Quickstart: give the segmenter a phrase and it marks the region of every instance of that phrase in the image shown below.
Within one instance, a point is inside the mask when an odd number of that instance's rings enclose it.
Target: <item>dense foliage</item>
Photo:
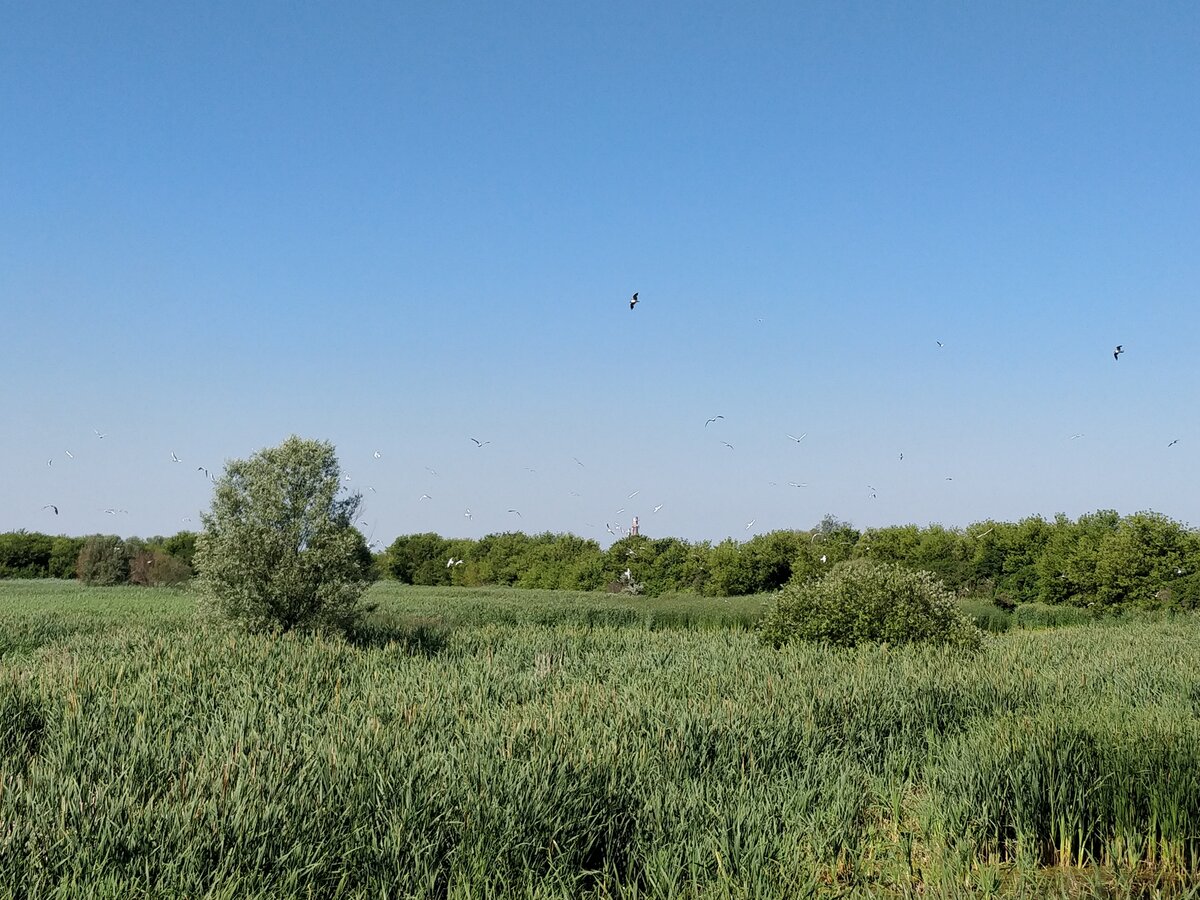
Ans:
[[[759,637],[776,648],[797,641],[809,641],[833,646],[850,647],[865,643],[881,643],[897,646],[909,643],[925,643],[974,650],[981,644],[982,633],[958,608],[954,595],[929,573],[905,568],[896,564],[854,560],[833,565],[828,574],[818,580],[793,582],[780,591],[773,608],[763,619]]]
[[[679,593],[725,596],[775,591],[792,580],[820,579],[836,563],[854,558],[888,562],[934,574],[959,597],[992,602],[1007,610],[1030,604],[1087,609],[1095,613],[1127,609],[1200,610],[1200,532],[1154,512],[1141,512],[1125,516],[1102,510],[1073,519],[1032,517],[1013,523],[985,521],[963,529],[910,525],[859,530],[830,516],[810,530],[784,530],[756,536],[742,543],[729,538],[716,544],[642,535],[622,538],[605,550],[596,541],[569,534],[499,533],[472,540],[428,533],[400,536],[373,561],[381,576],[416,585],[495,586],[572,590],[622,590],[622,575],[628,568],[646,596]],[[67,577],[74,574],[83,539],[18,532],[0,535],[0,577]],[[195,534],[183,532],[171,538],[153,538],[143,543],[191,566]]]
[[[352,525],[362,500],[358,493],[343,494],[340,468],[332,444],[292,437],[278,447],[264,449],[246,460],[230,460],[217,483],[211,510],[203,515],[204,529],[197,539],[194,558],[198,588],[222,613],[254,630],[288,630],[322,627],[350,629],[365,609],[359,601],[368,584],[369,555],[365,555],[362,536]]]
[[[1200,624],[1190,616],[1156,624],[1013,632],[988,640],[974,656],[923,646],[834,649],[804,644],[770,651],[745,630],[649,626],[643,617],[593,622],[582,614],[621,605],[654,613],[670,601],[506,590],[425,589],[384,582],[371,590],[382,606],[369,642],[249,635],[195,617],[192,595],[167,589],[90,589],[70,582],[6,581],[0,587],[0,895],[17,897],[408,898],[636,898],[959,897],[1190,897],[1200,876]]]

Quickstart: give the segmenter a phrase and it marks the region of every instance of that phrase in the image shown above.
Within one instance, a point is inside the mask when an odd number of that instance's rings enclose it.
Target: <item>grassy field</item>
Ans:
[[[249,637],[199,618],[187,592],[133,588],[85,589],[69,582],[0,582],[0,894],[15,897],[719,897],[1196,896],[1200,858],[1200,625],[1193,620],[1006,633],[989,637],[982,653],[970,659],[932,650],[763,649],[749,629],[765,599],[630,598],[534,591],[373,588],[381,607],[357,641]]]

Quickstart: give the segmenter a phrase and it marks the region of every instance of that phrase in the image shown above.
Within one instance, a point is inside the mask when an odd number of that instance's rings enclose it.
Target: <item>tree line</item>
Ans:
[[[1108,509],[1071,519],[1061,514],[1049,520],[1037,515],[1015,522],[983,521],[964,528],[906,525],[861,530],[829,515],[809,530],[781,530],[755,536],[746,541],[692,542],[670,537],[626,536],[604,550],[596,541],[571,534],[505,532],[477,538],[447,538],[431,532],[401,536],[373,559],[374,575],[410,584],[620,591],[650,595],[673,593],[731,596],[773,591],[790,582],[817,578],[839,561],[864,558],[931,572],[957,594],[992,601],[1005,608],[1028,603],[1100,608],[1138,607],[1194,609],[1200,607],[1200,532],[1153,511],[1122,516]],[[144,539],[99,535],[79,538],[20,531],[0,534],[0,577],[75,577],[90,583],[170,584],[190,579],[196,533]]]
[[[55,536],[23,531],[0,533],[0,578],[76,578],[85,583],[100,585],[132,584],[150,586],[185,583],[193,576],[192,565],[197,536],[196,532],[182,531],[170,537],[155,536],[148,539],[97,534],[84,537]]]
[[[1016,522],[983,521],[964,528],[906,525],[862,530],[828,515],[813,529],[772,531],[741,542],[730,538],[717,543],[635,535],[620,539],[605,551],[595,541],[568,534],[497,533],[478,539],[451,539],[428,533],[398,537],[378,560],[381,575],[407,583],[422,585],[509,585],[519,587],[642,592],[651,596],[673,592],[728,596],[774,591],[791,581],[815,580],[838,562],[862,558],[934,573],[950,590],[1010,608],[1026,603],[1061,604],[1083,607],[1197,608],[1200,604],[1200,533],[1161,514],[1146,511],[1124,516],[1105,509],[1077,518],[1032,516]]]

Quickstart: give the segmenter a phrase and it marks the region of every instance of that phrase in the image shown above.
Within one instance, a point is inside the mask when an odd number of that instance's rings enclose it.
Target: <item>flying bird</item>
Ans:
[[[381,453],[379,450],[375,450],[373,454],[373,458],[378,459],[382,458],[381,457]]]
[[[423,493],[420,497],[418,503],[422,500],[432,500],[432,497],[426,493]]]
[[[640,493],[640,490],[635,490],[627,496],[627,499],[631,499],[633,498]]]
[[[745,529],[748,530],[752,527],[755,521],[753,518],[751,521],[746,524]]]
[[[1175,439],[1171,441],[1170,441],[1168,445],[1166,446],[1170,447],[1173,446],[1179,442],[1179,439]]]
[[[426,466],[425,469],[431,474],[436,477],[438,476],[438,472],[434,469],[430,467]]]
[[[182,461],[172,450],[171,455],[172,461],[176,463],[181,463]]]
[[[806,432],[797,437],[787,432],[786,437],[787,437],[795,442],[800,443],[806,438],[807,434]]]
[[[52,509],[56,517],[59,513],[58,507],[53,504],[47,504],[42,507],[42,509],[48,509],[46,508]]]
[[[74,455],[68,450],[64,451],[68,457],[69,458],[73,459]]]
[[[709,424],[718,420],[724,419],[724,415],[717,415],[706,420],[705,427]]]
[[[872,485],[867,485],[871,497],[877,499],[877,495],[876,490]]]
[[[573,457],[573,459],[579,466],[584,467],[585,467],[583,463],[576,457]]]
[[[508,509],[507,512],[511,514],[514,514],[518,516],[523,518],[519,510],[515,509]]]
[[[899,459],[901,462],[904,458],[904,456],[903,452],[899,452]]]
[[[606,523],[605,527],[608,533],[614,535],[617,533],[612,530],[610,523]]]
[[[790,481],[787,483],[791,486],[798,488],[806,487],[808,483],[801,483]]]
[[[636,305],[639,301],[638,296],[638,292],[634,292],[631,298],[630,303],[630,309],[632,310]]]
[[[472,437],[471,440],[480,448],[485,445],[491,443],[490,439],[486,441],[481,441]]]
[[[656,513],[662,508],[664,504],[661,504],[654,506],[652,512]]]
[[[96,434],[99,439],[104,439],[106,435],[98,430],[94,429],[94,433]]]
[[[1124,352],[1123,345],[1117,345],[1114,349],[1113,354],[1114,360],[1118,360],[1119,356]]]
[[[464,513],[464,516],[469,519],[473,519],[473,515],[470,509],[471,508],[467,508]]]
[[[722,441],[722,444],[732,451],[734,449],[733,445],[727,442]]]
[[[50,457],[47,461],[47,465],[48,467],[52,467],[53,461],[54,460]]]
[[[939,340],[935,341],[935,342],[939,348],[943,348],[943,344],[944,343]]]
[[[1077,433],[1070,435],[1069,440],[1075,440],[1084,437],[1084,433]]]
[[[202,472],[211,479],[211,474],[207,468],[198,465],[197,470]]]

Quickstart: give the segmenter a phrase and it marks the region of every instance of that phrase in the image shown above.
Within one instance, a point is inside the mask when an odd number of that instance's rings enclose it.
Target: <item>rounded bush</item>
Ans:
[[[836,564],[822,580],[804,583],[792,582],[781,589],[774,607],[767,613],[760,626],[760,638],[775,647],[801,640],[846,647],[867,643],[884,643],[895,645],[920,642],[975,649],[981,644],[982,633],[957,606],[953,594],[931,574],[894,565],[857,560]]]

